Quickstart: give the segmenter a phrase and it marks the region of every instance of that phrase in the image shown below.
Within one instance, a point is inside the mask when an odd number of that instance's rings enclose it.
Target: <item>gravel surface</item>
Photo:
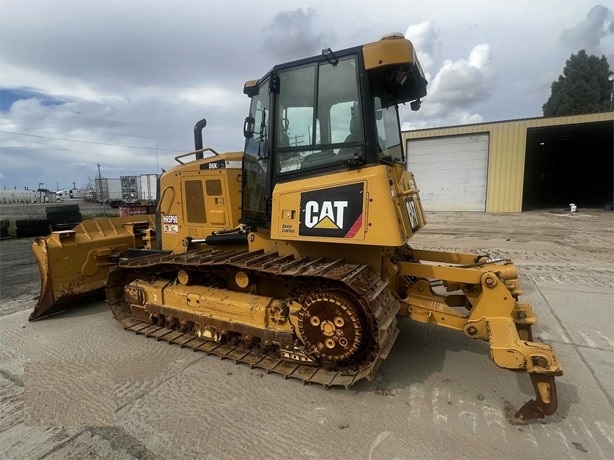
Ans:
[[[349,390],[323,388],[290,380],[123,331],[100,300],[40,322],[26,322],[38,294],[38,271],[27,240],[0,240],[0,458],[320,458],[614,458],[614,213],[582,211],[574,215],[564,211],[492,215],[473,213],[429,213],[429,225],[411,241],[418,248],[492,253],[511,258],[518,264],[524,294],[521,300],[532,304],[539,320],[533,335],[554,345],[565,374],[558,379],[559,411],[547,420],[516,427],[506,422],[506,412],[534,397],[528,376],[499,369],[491,362],[487,345],[446,330],[401,319],[399,338],[373,382],[360,382]]]

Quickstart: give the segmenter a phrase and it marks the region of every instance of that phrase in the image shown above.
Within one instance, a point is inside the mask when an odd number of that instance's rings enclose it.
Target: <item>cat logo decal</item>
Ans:
[[[355,184],[301,193],[301,220],[299,228],[299,235],[347,238],[354,238],[363,227],[363,208],[364,184]]]

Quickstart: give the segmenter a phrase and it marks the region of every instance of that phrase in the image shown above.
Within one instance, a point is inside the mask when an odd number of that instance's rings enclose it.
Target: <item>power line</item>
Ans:
[[[158,147],[145,147],[125,145],[82,140],[62,138],[39,135],[25,133],[13,132],[6,131],[0,130],[0,133],[30,137],[52,140],[56,140],[89,144],[118,147],[127,148],[146,150],[158,151],[160,150],[164,151],[173,152],[181,151],[181,149],[166,149]]]

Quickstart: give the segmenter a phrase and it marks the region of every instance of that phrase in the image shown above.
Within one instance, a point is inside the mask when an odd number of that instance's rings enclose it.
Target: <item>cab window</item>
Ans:
[[[270,143],[269,138],[270,126],[269,93],[268,88],[270,80],[266,79],[259,84],[258,93],[253,95],[251,101],[249,119],[252,125],[249,135],[246,140],[243,163],[242,222],[257,223],[264,226],[268,225],[267,204],[267,190],[268,164],[270,153]]]
[[[340,59],[335,65],[329,62],[314,63],[299,67],[279,71],[280,91],[277,99],[276,150],[276,174],[283,174],[309,169],[314,169],[344,164],[347,160],[363,156],[363,137],[356,56]]]
[[[399,124],[398,108],[395,102],[386,92],[379,82],[374,81],[374,105],[376,125],[377,143],[378,158],[382,162],[387,163],[404,161]]]

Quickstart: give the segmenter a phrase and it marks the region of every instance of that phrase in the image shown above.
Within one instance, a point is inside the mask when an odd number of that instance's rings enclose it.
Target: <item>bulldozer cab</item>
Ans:
[[[397,34],[377,42],[340,51],[323,50],[322,55],[276,66],[260,80],[247,82],[243,90],[251,99],[250,112],[244,123],[244,134],[246,138],[243,171],[242,219],[244,223],[267,227],[271,226],[271,205],[273,190],[276,184],[310,178],[318,182],[318,177],[373,165],[405,164],[399,125],[398,104],[417,100],[426,95],[426,80],[414,52],[412,43]]]

